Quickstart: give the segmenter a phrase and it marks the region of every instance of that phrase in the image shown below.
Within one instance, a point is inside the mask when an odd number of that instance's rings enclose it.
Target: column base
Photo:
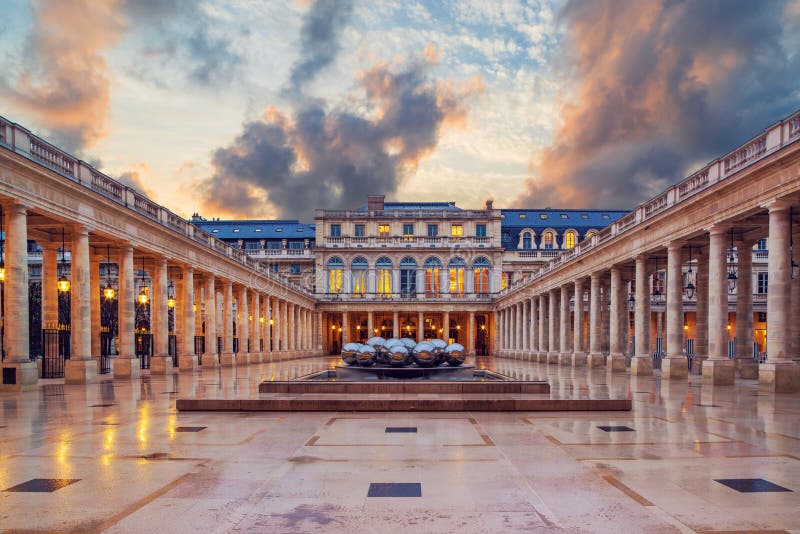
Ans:
[[[139,358],[122,358],[118,357],[114,360],[113,367],[113,374],[114,378],[127,379],[135,380],[141,376],[141,370]]]
[[[217,353],[204,353],[202,356],[202,362],[201,366],[204,368],[216,368],[220,366],[219,357]]]
[[[631,375],[640,376],[651,376],[653,373],[653,364],[652,357],[648,355],[636,355],[631,361]]]
[[[755,360],[751,358],[743,358],[741,359],[735,359],[736,375],[743,379],[759,379],[759,363]]]
[[[627,357],[623,354],[611,354],[606,357],[606,364],[608,371],[612,372],[626,372],[627,368]]]
[[[22,391],[36,389],[38,386],[38,378],[39,374],[37,362],[32,361],[26,362],[2,362],[0,366],[2,369],[2,378],[0,382],[0,392],[11,391]]]
[[[261,352],[256,352],[258,353],[249,353],[248,358],[248,364],[258,364],[262,363],[263,358]]]
[[[707,356],[694,356],[692,360],[692,364],[691,373],[694,374],[702,374],[703,362],[707,360]]]
[[[601,353],[589,353],[587,361],[587,365],[591,368],[598,368],[606,366],[606,356]]]
[[[173,373],[175,370],[173,366],[173,362],[171,356],[152,356],[150,363],[150,371],[151,375],[156,374],[164,374]]]
[[[560,358],[560,353],[558,352],[548,352],[546,362],[549,364],[558,364],[559,356]]]
[[[730,360],[716,360],[706,359],[702,365],[702,380],[704,384],[715,385],[734,385],[735,363]]]
[[[179,371],[193,371],[197,369],[199,365],[198,359],[197,355],[193,354],[179,354],[178,359],[178,365]]]
[[[92,359],[82,360],[70,359],[65,361],[65,384],[89,384],[98,382],[98,361]]]
[[[686,358],[682,356],[669,357],[669,356],[662,359],[661,370],[661,374],[662,378],[675,379],[686,379],[688,376],[688,366]]]
[[[564,352],[559,355],[559,365],[564,366],[571,366],[572,364],[572,353],[570,353]]]
[[[775,393],[791,393],[800,391],[800,363],[792,361],[784,362],[767,362],[759,365],[759,389]]]
[[[248,365],[249,357],[249,353],[237,353],[235,358],[236,366],[239,367],[247,366]]]
[[[571,363],[572,367],[583,367],[587,366],[588,355],[583,352],[576,352],[571,355]]]
[[[223,367],[231,367],[236,365],[236,354],[229,352],[223,352],[220,356],[220,365]]]

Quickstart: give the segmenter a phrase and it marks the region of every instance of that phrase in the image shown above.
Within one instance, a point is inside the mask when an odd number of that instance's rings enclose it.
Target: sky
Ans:
[[[385,194],[390,201],[455,201],[464,208],[479,208],[491,197],[497,207],[631,209],[800,107],[800,0],[443,0],[427,2],[415,0],[2,0],[0,24],[0,113],[186,217],[196,212],[208,218],[290,218],[312,223],[315,208],[354,208],[364,203],[367,194]]]

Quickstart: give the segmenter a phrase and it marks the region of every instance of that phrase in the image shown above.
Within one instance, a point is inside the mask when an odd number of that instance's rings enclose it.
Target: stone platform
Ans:
[[[424,367],[412,366],[403,367],[381,366],[375,366],[363,367],[359,366],[337,365],[335,372],[335,379],[349,381],[370,379],[379,380],[475,380],[475,365],[447,366]],[[496,380],[507,379],[497,374],[497,378],[491,377]]]

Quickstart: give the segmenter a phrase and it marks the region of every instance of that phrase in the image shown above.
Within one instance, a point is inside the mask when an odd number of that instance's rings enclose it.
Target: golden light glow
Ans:
[[[270,326],[274,325],[274,321],[275,320],[271,319],[269,321]]]
[[[112,300],[113,299],[115,295],[115,291],[113,287],[107,284],[103,290],[103,294],[104,298],[108,300]]]
[[[687,331],[688,331],[689,327],[688,325],[684,325],[684,330]]]
[[[248,315],[248,320],[252,321],[253,319],[253,315],[251,314]]]
[[[334,330],[336,330],[337,326],[336,328],[336,325],[332,325],[331,329]]]
[[[197,307],[197,306],[194,302],[192,305],[193,312],[194,310],[196,313]]]
[[[59,292],[64,293],[68,292],[70,290],[71,284],[70,280],[66,278],[62,277],[60,277],[57,282],[57,287]]]
[[[2,266],[0,266],[0,282],[6,281],[5,280],[5,268]]]
[[[456,328],[458,330],[460,330],[461,326],[459,325],[457,325]]]
[[[266,323],[265,322],[265,318],[263,316],[259,318],[259,322],[262,324]]]
[[[729,323],[727,326],[727,330],[729,331],[731,330],[731,326]]]
[[[146,305],[149,301],[149,297],[147,291],[147,287],[143,286],[137,298],[138,302],[143,305]]]
[[[171,296],[167,298],[167,304],[168,308],[173,309],[175,308],[176,302],[175,298]]]
[[[486,325],[482,324],[481,326],[481,330],[485,330],[484,331],[486,330]]]

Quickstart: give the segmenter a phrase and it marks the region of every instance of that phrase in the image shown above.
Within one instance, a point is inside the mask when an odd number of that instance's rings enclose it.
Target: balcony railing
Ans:
[[[500,218],[502,212],[498,209],[488,210],[388,210],[378,211],[356,210],[334,210],[316,209],[316,218],[335,219],[361,219],[372,218],[395,219],[485,219]]]
[[[350,302],[354,303],[361,302],[412,302],[420,300],[427,302],[490,302],[498,295],[495,293],[481,292],[441,293],[434,295],[422,293],[392,293],[391,295],[367,292],[369,293],[317,293],[316,297],[319,301],[326,302]]]
[[[362,248],[367,247],[384,248],[388,246],[402,248],[410,246],[420,247],[441,246],[456,246],[460,247],[471,246],[476,246],[480,247],[491,246],[492,236],[466,236],[462,237],[444,236],[363,236],[354,237],[350,236],[325,236],[325,245],[333,247],[351,247]]]

